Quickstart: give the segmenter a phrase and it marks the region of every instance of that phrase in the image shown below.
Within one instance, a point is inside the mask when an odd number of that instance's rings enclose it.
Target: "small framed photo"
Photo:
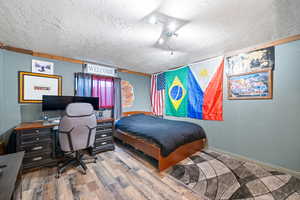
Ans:
[[[19,72],[18,76],[19,82],[19,103],[42,103],[43,94],[44,95],[52,95],[61,96],[62,94],[62,78],[61,76],[53,75],[42,74],[29,72]]]
[[[52,62],[42,61],[33,59],[32,62],[32,72],[35,73],[50,74],[50,75],[54,74],[54,63]]]
[[[272,69],[268,69],[266,70],[262,70],[258,71],[239,74],[228,76],[228,99],[232,100],[251,99],[272,99],[273,97],[272,92],[274,91],[272,90],[273,80]]]

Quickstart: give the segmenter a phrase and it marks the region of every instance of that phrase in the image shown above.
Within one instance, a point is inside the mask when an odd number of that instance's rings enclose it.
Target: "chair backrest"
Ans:
[[[62,118],[59,125],[59,140],[62,151],[74,151],[78,150],[85,149],[94,145],[95,138],[96,128],[97,123],[95,114],[92,105],[88,103],[70,103],[66,109],[66,114]]]

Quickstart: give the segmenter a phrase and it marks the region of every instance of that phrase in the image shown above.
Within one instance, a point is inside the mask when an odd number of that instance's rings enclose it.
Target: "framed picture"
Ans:
[[[252,51],[229,57],[227,57],[227,74],[229,75],[233,75],[242,73],[246,73],[260,70],[273,69],[274,69],[275,61],[275,51],[274,47],[267,47],[269,48],[260,49]]]
[[[252,72],[233,75],[228,76],[228,99],[234,100],[245,99],[272,99],[272,70],[270,69],[266,69],[268,70],[263,70]]]
[[[19,82],[19,103],[42,103],[42,96],[45,95],[62,95],[62,77],[60,76],[35,73],[27,72],[19,72],[18,76]]]
[[[51,74],[51,75],[54,74],[54,63],[50,62],[37,60],[33,59],[32,62],[32,72],[34,73]]]

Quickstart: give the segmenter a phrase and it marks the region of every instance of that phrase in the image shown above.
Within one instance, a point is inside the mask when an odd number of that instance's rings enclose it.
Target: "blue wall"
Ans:
[[[207,133],[209,145],[222,150],[247,157],[251,159],[282,167],[300,172],[300,105],[300,66],[299,62],[300,54],[300,40],[275,47],[275,67],[273,83],[273,93],[274,95],[272,100],[227,100],[227,79],[224,75],[224,102],[223,106],[224,122],[214,121],[204,121],[170,117],[173,119],[180,119],[194,122],[203,126]]]
[[[3,60],[3,52],[4,51],[0,50],[0,133],[2,133],[4,129],[4,119],[3,121],[4,117],[3,114],[4,106],[3,102],[4,88],[4,80],[3,75],[4,71]]]
[[[123,73],[119,73],[119,77],[120,76],[122,80],[126,80],[129,81],[130,84],[133,85],[135,99],[132,107],[124,108],[123,109],[124,112],[131,111],[137,111],[135,110],[144,111],[150,111],[151,109],[150,96],[150,77],[142,76],[138,76],[133,74]]]
[[[63,76],[62,95],[74,95],[74,73],[83,71],[81,64],[72,63],[46,59],[4,50],[0,50],[0,136],[6,132],[5,137],[7,137],[11,131],[18,123],[23,122],[37,120],[41,119],[41,104],[18,104],[18,71],[31,71],[31,65],[32,59],[44,60],[47,61],[54,62],[54,74]],[[135,89],[136,99],[132,108],[133,109],[141,109],[145,110],[150,109],[149,92],[150,82],[149,77],[140,76],[131,74],[120,73],[121,78],[129,81]]]

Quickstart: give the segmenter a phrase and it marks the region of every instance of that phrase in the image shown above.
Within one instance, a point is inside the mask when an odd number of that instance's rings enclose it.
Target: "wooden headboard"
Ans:
[[[151,115],[155,115],[151,112],[141,111],[131,111],[129,112],[124,112],[123,111],[122,116],[128,116],[136,114],[140,114]]]

